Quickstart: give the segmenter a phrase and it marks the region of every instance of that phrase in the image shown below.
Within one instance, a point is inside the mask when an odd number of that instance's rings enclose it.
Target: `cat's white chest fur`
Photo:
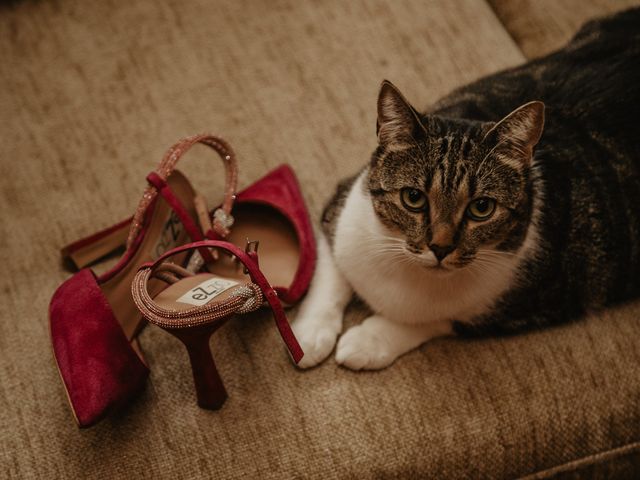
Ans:
[[[431,271],[424,266],[411,262],[401,250],[404,243],[401,238],[391,239],[394,235],[380,221],[374,211],[371,199],[363,186],[366,176],[366,171],[355,182],[349,194],[337,223],[333,249],[333,255],[337,266],[357,294],[377,313],[392,321],[408,324],[421,324],[434,321],[449,320],[466,321],[487,311],[502,292],[510,286],[513,281],[517,264],[516,260],[497,263],[492,267],[476,271],[458,271],[447,275]]]
[[[435,252],[426,247],[422,252],[409,251],[405,233],[395,232],[383,225],[376,212],[366,184],[369,172],[367,167],[352,186],[336,221],[332,249],[322,234],[318,239],[318,259],[312,283],[293,327],[305,354],[299,365],[304,368],[314,366],[327,357],[336,345],[335,361],[352,369],[377,369],[387,367],[398,357],[434,338],[452,333],[453,321],[470,322],[490,313],[503,294],[515,286],[521,261],[534,257],[537,244],[536,226],[541,192],[525,199],[533,201],[533,217],[529,223],[524,241],[516,252],[496,249],[492,243],[501,241],[499,235],[470,252],[463,253],[466,265],[455,265],[461,254],[457,249],[466,250],[472,246],[474,222],[490,221],[497,202],[493,197],[469,198],[470,204],[460,205],[461,194],[470,194],[470,179],[482,186],[477,192],[491,192],[496,188],[494,175],[513,187],[513,174],[503,175],[504,170],[523,173],[535,166],[531,153],[541,137],[544,121],[544,105],[536,100],[523,105],[496,123],[483,125],[419,114],[390,82],[384,81],[381,87],[377,107],[377,132],[380,151],[375,151],[377,161],[369,168],[389,167],[374,178],[380,182],[410,162],[433,166],[428,193],[405,184],[410,196],[401,202],[412,212],[427,212],[423,208],[414,208],[412,197],[423,207],[430,195],[445,203],[444,208],[435,201],[428,211],[433,240]],[[374,314],[341,335],[343,311],[354,291],[369,305]],[[461,241],[454,242],[442,224],[442,210],[468,216],[469,221],[460,226]],[[456,188],[456,198],[441,194],[445,183]],[[453,216],[447,212],[444,224],[454,225]],[[448,139],[456,137],[462,143],[454,148]],[[438,144],[442,153],[422,146]],[[431,123],[451,126],[445,129],[429,127]],[[453,249],[454,254],[446,255],[442,245]],[[511,200],[519,198],[512,191]]]
[[[318,238],[318,262],[310,289],[300,308],[293,327],[305,354],[298,366],[305,368],[315,366],[331,353],[342,327],[343,311],[354,291],[367,303],[374,313],[360,324],[351,328],[340,337],[336,347],[336,362],[353,369],[379,369],[390,365],[396,358],[435,337],[451,334],[453,321],[465,322],[490,311],[492,306],[508,288],[513,286],[520,261],[530,255],[537,238],[535,227],[531,226],[518,253],[488,257],[480,268],[467,267],[442,275],[419,263],[404,251],[405,241],[401,234],[394,234],[382,224],[375,212],[367,190],[363,186],[367,174],[366,170],[355,182],[337,221],[332,251],[323,235]]]

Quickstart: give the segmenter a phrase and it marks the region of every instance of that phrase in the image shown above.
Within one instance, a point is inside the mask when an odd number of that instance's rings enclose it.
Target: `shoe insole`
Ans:
[[[258,256],[260,269],[272,286],[289,288],[294,278],[298,268],[300,256],[300,248],[296,233],[292,225],[280,212],[268,206],[255,203],[237,203],[233,210],[234,222],[228,240],[244,249],[247,241],[259,240]],[[221,265],[214,265],[210,270],[226,277],[228,265],[222,261]]]
[[[236,204],[233,211],[235,221],[227,240],[242,248],[246,245],[247,240],[260,242],[258,250],[259,265],[262,272],[272,286],[290,287],[298,267],[300,250],[296,234],[291,224],[276,210],[268,206],[257,204]],[[231,255],[223,250],[219,249],[218,259],[208,265],[209,273],[203,273],[182,279],[168,287],[157,295],[154,300],[163,309],[184,310],[214,301],[221,301],[227,298],[235,285],[241,285],[251,281],[249,275],[244,273],[244,266]]]
[[[133,301],[131,294],[131,284],[134,276],[139,267],[143,263],[155,260],[166,251],[177,246],[187,243],[190,239],[179,219],[164,198],[158,195],[147,230],[142,241],[132,259],[112,278],[101,284],[102,289],[109,303],[116,318],[121,325],[127,339],[131,340],[136,334],[141,324],[141,316]],[[195,192],[188,181],[177,169],[169,177],[167,181],[173,193],[179,199],[193,219],[197,218],[194,205]],[[151,279],[148,288],[149,293],[153,296],[166,287],[165,283],[155,279]],[[172,258],[173,262],[181,265],[189,252],[185,252]]]
[[[96,240],[91,241],[88,245],[82,246],[72,251],[67,253],[63,251],[63,255],[68,255],[77,268],[81,269],[107,256],[125,245],[130,228],[130,222],[123,222],[119,227],[103,237]]]
[[[228,298],[235,286],[244,284],[250,281],[248,277],[242,274],[242,269],[237,276],[231,277],[222,277],[219,275],[208,273],[202,273],[189,277],[184,278],[162,290],[154,299],[157,305],[162,308],[180,311],[207,304],[212,301],[222,301]]]

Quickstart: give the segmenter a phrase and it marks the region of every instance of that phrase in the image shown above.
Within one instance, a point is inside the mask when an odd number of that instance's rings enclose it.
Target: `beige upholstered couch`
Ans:
[[[149,1],[23,0],[0,4],[0,248],[4,269],[0,284],[0,477],[19,478],[509,478],[632,478],[640,476],[640,305],[631,303],[575,324],[515,337],[469,341],[451,339],[432,341],[382,372],[356,373],[337,367],[332,358],[313,371],[297,371],[289,361],[270,318],[265,314],[230,322],[211,341],[231,398],[219,413],[196,408],[188,362],[181,345],[160,330],[148,327],[140,337],[152,370],[147,390],[125,412],[81,432],[74,425],[51,355],[46,306],[55,287],[67,276],[56,252],[61,245],[131,215],[144,185],[144,177],[174,140],[191,133],[211,131],[224,135],[236,146],[241,163],[240,184],[245,185],[283,161],[293,165],[315,218],[336,182],[366,161],[375,142],[375,100],[380,80],[390,78],[417,104],[425,106],[456,86],[560,47],[586,19],[626,7],[635,1],[576,0],[298,1]],[[220,165],[198,151],[182,166],[213,202],[222,183]],[[363,314],[355,305],[346,322],[358,322]]]

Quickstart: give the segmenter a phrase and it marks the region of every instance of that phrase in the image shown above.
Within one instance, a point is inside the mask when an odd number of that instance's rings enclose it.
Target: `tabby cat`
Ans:
[[[586,24],[565,48],[546,57],[485,78],[457,90],[421,115],[390,82],[383,82],[378,99],[378,145],[370,161],[357,175],[342,182],[323,213],[317,270],[294,327],[305,353],[300,366],[311,367],[332,353],[342,326],[343,309],[355,292],[375,313],[341,335],[336,348],[336,362],[353,369],[378,369],[388,366],[398,357],[436,336],[518,331],[575,319],[590,310],[637,296],[640,290],[640,8]]]

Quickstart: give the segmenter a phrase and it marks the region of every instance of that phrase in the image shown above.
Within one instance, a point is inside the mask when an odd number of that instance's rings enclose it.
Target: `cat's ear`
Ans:
[[[380,145],[389,146],[401,146],[413,143],[417,139],[424,133],[424,128],[420,122],[419,115],[395,86],[390,81],[384,80],[381,86],[378,98],[377,109],[378,116],[377,121],[377,134]]]
[[[509,152],[511,157],[527,164],[530,162],[533,153],[533,149],[538,142],[542,134],[544,125],[544,114],[545,108],[544,103],[537,101],[533,101],[520,106],[492,127],[487,133],[484,138],[493,144],[495,149]]]

